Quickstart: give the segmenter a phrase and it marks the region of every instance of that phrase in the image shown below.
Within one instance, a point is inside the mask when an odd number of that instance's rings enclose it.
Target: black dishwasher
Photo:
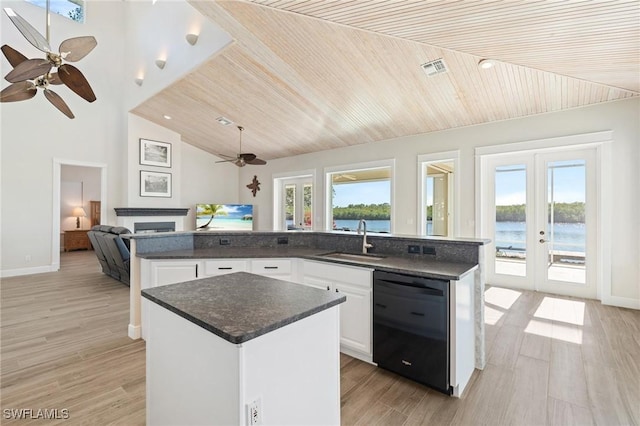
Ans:
[[[449,384],[449,282],[445,281],[379,271],[375,271],[373,289],[373,360],[378,366],[426,385],[449,395],[453,392]]]

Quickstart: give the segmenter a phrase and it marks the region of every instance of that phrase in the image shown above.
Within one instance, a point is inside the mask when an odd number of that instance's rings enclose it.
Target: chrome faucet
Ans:
[[[357,231],[358,236],[361,232],[361,229],[363,229],[363,236],[362,251],[363,255],[368,253],[368,249],[373,247],[373,245],[368,243],[367,242],[367,237],[366,222],[364,219],[360,219],[357,230]]]

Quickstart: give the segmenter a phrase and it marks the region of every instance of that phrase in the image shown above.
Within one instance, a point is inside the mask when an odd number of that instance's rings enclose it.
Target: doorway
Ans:
[[[482,236],[493,240],[493,249],[487,252],[487,282],[495,285],[540,291],[576,297],[598,298],[597,279],[599,266],[598,245],[598,210],[600,194],[596,170],[598,150],[594,147],[531,151],[487,156],[482,163]]]
[[[81,231],[90,228],[91,220],[98,217],[102,220],[106,219],[107,190],[107,168],[106,164],[57,159],[53,159],[53,193],[51,259],[52,269],[56,271],[60,269],[60,253],[64,238],[64,231],[69,230]],[[82,214],[75,213],[82,209]],[[76,235],[73,240],[78,240]]]
[[[313,174],[274,178],[274,216],[274,230],[311,230],[313,227],[313,182],[314,178]]]

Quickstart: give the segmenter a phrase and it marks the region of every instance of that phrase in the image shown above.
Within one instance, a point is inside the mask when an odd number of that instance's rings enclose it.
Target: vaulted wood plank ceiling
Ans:
[[[271,159],[380,140],[526,116],[637,96],[640,84],[640,2],[494,2],[465,0],[460,2],[392,1],[288,1],[256,0],[252,2],[236,1],[189,1],[193,6],[232,35],[236,42],[180,80],[135,108],[132,112],[181,134],[184,141],[212,153],[234,155],[238,147],[238,130],[233,126],[221,126],[214,119],[222,115],[245,127],[242,151],[256,153],[260,158]],[[419,65],[435,59],[443,59],[449,71],[429,78]],[[476,66],[481,58],[497,59],[497,66],[485,71]],[[164,113],[174,117],[170,122],[163,119]]]

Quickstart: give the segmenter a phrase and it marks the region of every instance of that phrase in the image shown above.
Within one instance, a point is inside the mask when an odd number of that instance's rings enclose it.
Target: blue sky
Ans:
[[[584,167],[554,168],[554,198],[556,202],[585,202],[585,197],[584,191],[585,187],[585,171]],[[496,205],[525,204],[525,170],[520,171],[506,172],[501,172],[496,174]],[[568,162],[559,162],[555,164],[564,164]]]
[[[50,0],[50,8],[51,12],[59,14],[68,17],[68,12],[78,7],[76,4],[72,3],[67,0]],[[46,0],[25,0],[28,2],[43,8],[46,9]],[[38,28],[37,26],[32,23],[31,24]],[[43,20],[43,26],[45,21]]]
[[[352,204],[375,204],[390,203],[390,181],[380,181],[376,182],[348,183],[338,185],[334,184],[335,193],[332,205],[342,207]]]
[[[239,204],[225,204],[221,210],[227,213],[227,216],[219,216],[222,218],[232,219],[235,218],[241,218],[246,215],[252,215],[253,205]],[[202,211],[199,208],[198,211]],[[220,218],[217,215],[216,218]]]

